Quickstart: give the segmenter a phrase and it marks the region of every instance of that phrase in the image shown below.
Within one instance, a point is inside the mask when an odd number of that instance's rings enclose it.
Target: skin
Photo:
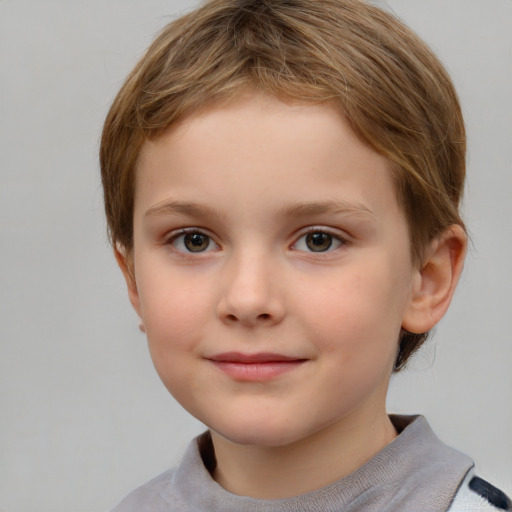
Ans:
[[[327,485],[360,467],[397,436],[384,407],[401,328],[423,333],[437,323],[449,305],[464,259],[465,239],[462,229],[452,226],[427,249],[422,266],[412,264],[407,221],[396,199],[389,162],[355,137],[341,115],[329,105],[297,105],[259,94],[248,94],[227,104],[212,106],[186,118],[157,139],[145,143],[138,162],[134,218],[134,248],[117,251],[117,258],[126,278],[130,299],[145,329],[154,366],[166,387],[182,406],[210,428],[218,464],[213,477],[231,493],[272,500],[295,495]],[[248,355],[274,353],[294,360],[288,371],[246,379],[228,374],[214,360],[218,354],[233,353]]]

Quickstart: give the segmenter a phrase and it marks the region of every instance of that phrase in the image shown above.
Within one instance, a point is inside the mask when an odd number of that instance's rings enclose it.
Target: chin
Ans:
[[[283,434],[256,432],[222,432],[214,431],[219,435],[225,438],[231,442],[243,446],[254,446],[270,448],[274,448],[288,445],[294,442],[293,438]]]
[[[302,438],[301,434],[290,429],[290,425],[277,425],[262,420],[249,424],[244,421],[237,423],[233,421],[229,425],[217,423],[209,427],[217,434],[233,443],[244,446],[275,447],[286,446],[298,441]]]

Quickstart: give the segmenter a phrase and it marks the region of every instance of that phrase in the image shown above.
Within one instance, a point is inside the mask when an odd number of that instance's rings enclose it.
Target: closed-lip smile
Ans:
[[[235,352],[227,352],[213,355],[205,358],[214,364],[217,368],[230,377],[235,380],[242,381],[261,381],[270,380],[289,372],[299,367],[308,360],[305,358],[297,357],[274,353],[265,352],[250,354]]]

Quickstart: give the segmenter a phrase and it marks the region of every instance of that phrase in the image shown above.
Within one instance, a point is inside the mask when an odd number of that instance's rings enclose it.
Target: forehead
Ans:
[[[247,208],[256,198],[260,199],[259,206],[267,210],[275,203],[306,201],[349,201],[361,204],[371,203],[373,209],[388,207],[390,196],[396,202],[390,164],[387,159],[370,148],[355,135],[339,110],[329,104],[309,105],[287,102],[275,97],[256,93],[245,95],[232,101],[210,105],[189,115],[155,139],[144,143],[138,162],[136,192],[136,211],[143,203],[147,209],[166,199],[192,199],[209,202],[215,199]]]

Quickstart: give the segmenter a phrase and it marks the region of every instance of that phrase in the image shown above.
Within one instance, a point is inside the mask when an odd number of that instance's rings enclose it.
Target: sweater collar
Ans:
[[[311,512],[403,512],[425,510],[440,512],[447,510],[457,487],[474,463],[468,457],[442,443],[436,436],[423,416],[404,416],[390,415],[391,420],[400,434],[365,464],[349,475],[323,488],[299,496],[275,500],[264,500],[235,495],[227,491],[214,481],[202,460],[208,460],[208,455],[201,457],[200,445],[204,451],[209,444],[196,438],[189,446],[180,465],[174,474],[169,490],[172,495],[180,495],[184,502],[192,504],[190,510],[221,510],[225,512],[295,512],[307,510]]]

